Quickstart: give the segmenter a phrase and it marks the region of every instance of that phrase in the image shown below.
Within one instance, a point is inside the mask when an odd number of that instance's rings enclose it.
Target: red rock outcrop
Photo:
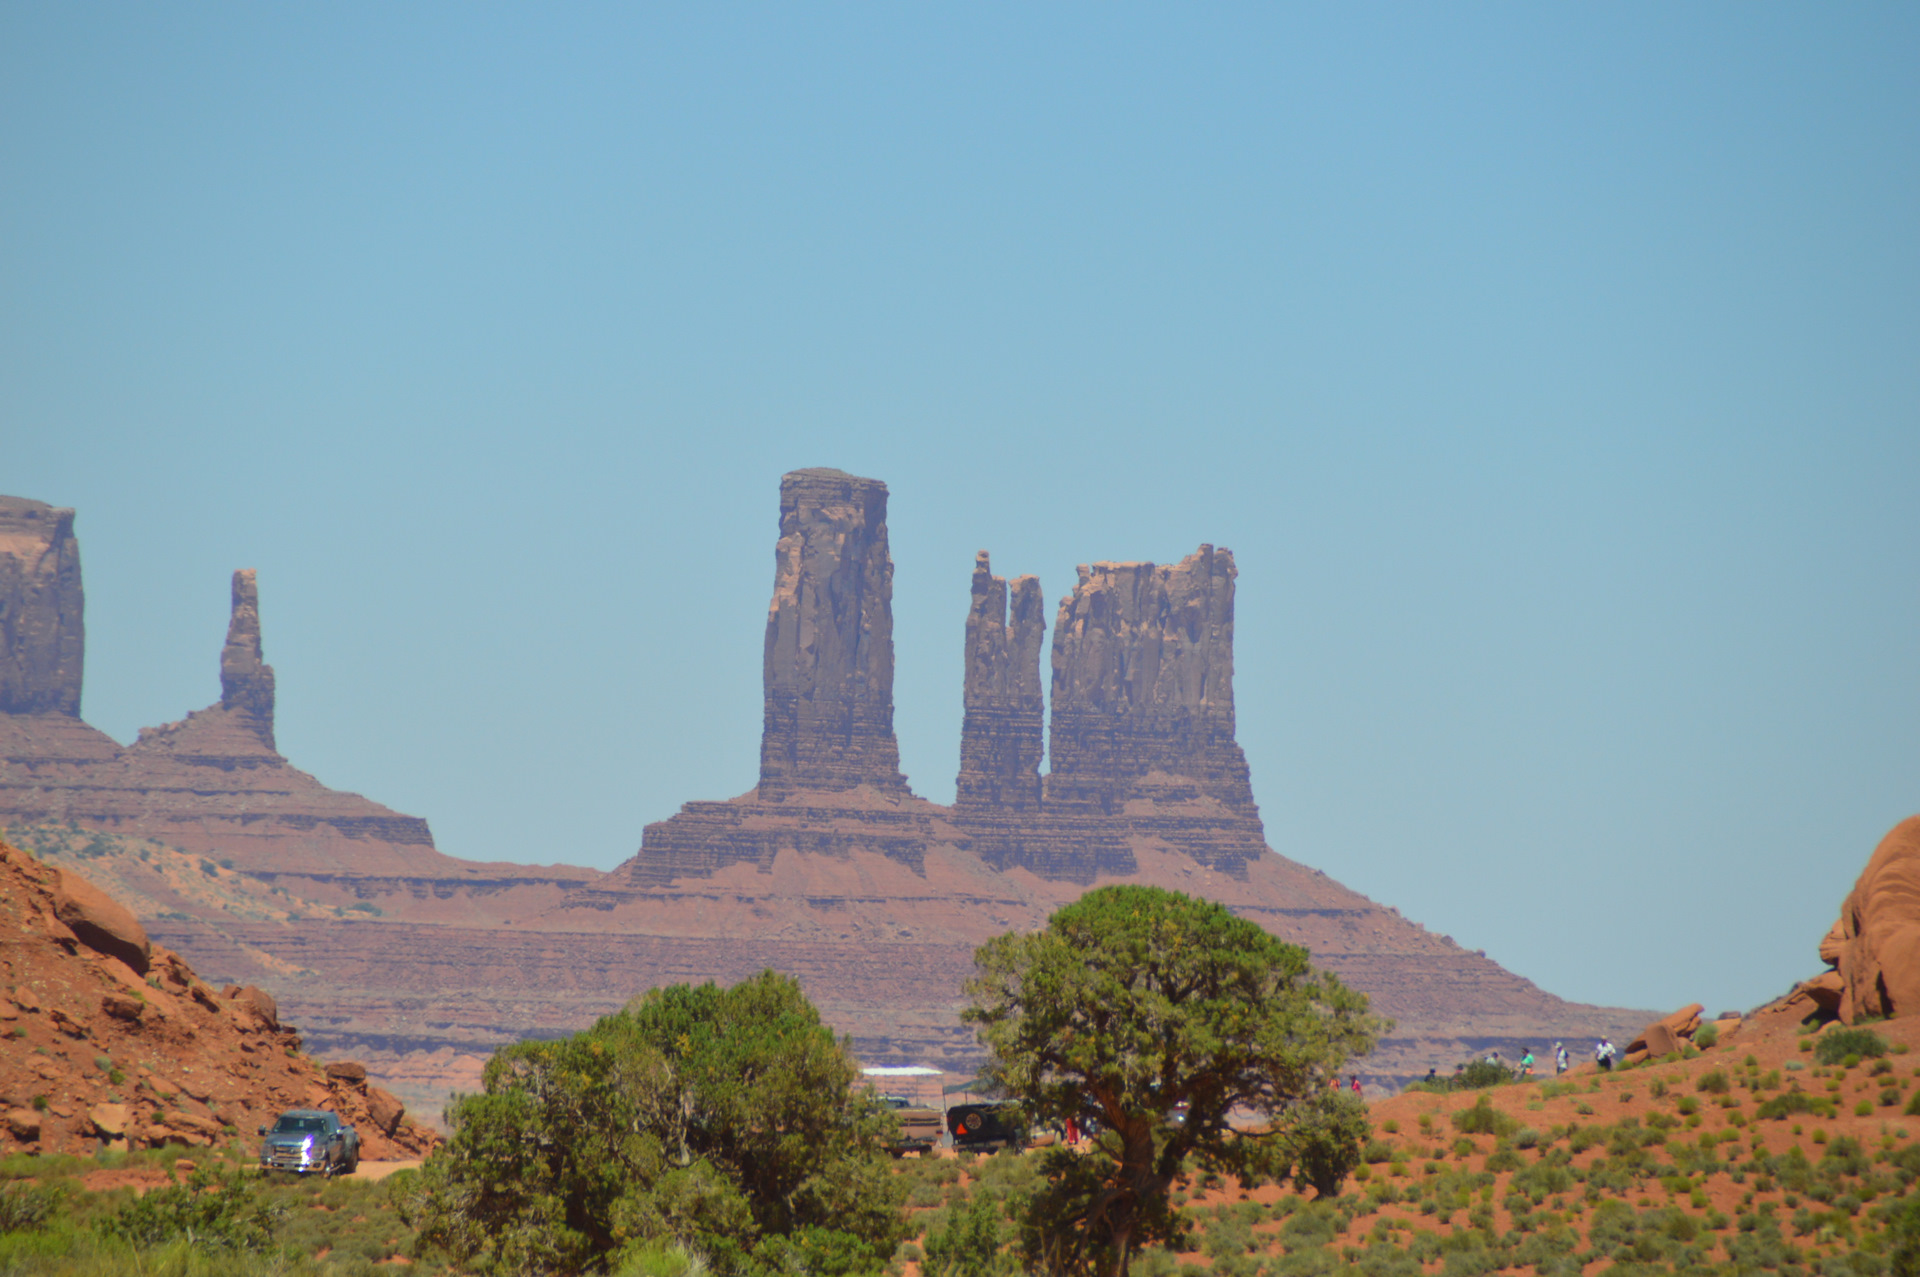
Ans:
[[[1882,839],[1843,905],[1838,919],[1819,952],[1839,976],[1841,988],[1835,1014],[1849,1024],[1864,1016],[1890,1018],[1920,1011],[1920,816],[1902,821]]]
[[[769,800],[794,790],[842,791],[865,785],[885,793],[906,793],[893,724],[892,564],[888,546],[885,484],[825,468],[792,472],[782,478],[775,580],[764,645],[764,715],[759,794]]]
[[[1649,1058],[1660,1058],[1680,1050],[1690,1043],[1701,1025],[1704,1008],[1701,1004],[1690,1004],[1646,1026],[1628,1044],[1624,1058],[1625,1063],[1636,1063]]]
[[[971,601],[966,622],[961,759],[956,788],[956,812],[1016,813],[1038,810],[1041,796],[1040,764],[1045,750],[1043,694],[1039,674],[1039,658],[1045,634],[1044,603],[1038,577],[1027,575],[1009,581],[991,574],[989,553],[979,551],[972,578]]]
[[[325,1067],[299,1051],[299,1036],[237,988],[216,993],[175,953],[150,943],[131,916],[76,874],[40,864],[20,850],[0,842],[0,992],[0,1110],[32,1114],[34,1120],[0,1123],[0,1150],[83,1151],[96,1146],[208,1145],[251,1133],[286,1107],[332,1108],[359,1126],[368,1158],[415,1157],[435,1144],[438,1137],[396,1112],[394,1098],[367,1086],[364,1069]]]
[[[79,703],[83,598],[71,511],[53,511],[37,502],[0,497],[0,597],[8,654],[0,659],[7,712],[0,712],[0,827],[48,822],[154,839],[226,860],[270,883],[285,883],[304,898],[348,905],[372,891],[431,904],[480,881],[492,896],[519,890],[522,875],[454,860],[437,853],[427,823],[351,793],[333,790],[288,763],[275,749],[275,679],[263,657],[257,583],[252,569],[234,573],[229,631],[220,659],[221,700],[176,722],[145,729],[127,749],[74,716]],[[597,876],[589,870],[559,873],[568,882]],[[548,890],[546,876],[535,875],[534,891]]]
[[[1235,565],[1230,551],[1205,545],[1173,567],[1144,563],[1101,563],[1081,567],[1074,592],[1062,601],[1054,630],[1047,805],[1107,814],[1124,810],[1150,776],[1183,777],[1194,791],[1253,823],[1233,849],[1196,844],[1195,857],[1224,866],[1259,855],[1260,835],[1246,760],[1237,742],[1232,680]]]
[[[83,602],[78,544],[73,532],[74,511],[20,498],[0,497],[0,714],[55,714],[73,718],[79,714],[84,656]]]

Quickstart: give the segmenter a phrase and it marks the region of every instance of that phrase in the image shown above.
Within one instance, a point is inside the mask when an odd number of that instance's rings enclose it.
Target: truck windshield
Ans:
[[[286,1134],[293,1133],[322,1133],[326,1128],[325,1119],[317,1117],[282,1116],[277,1122],[274,1128],[274,1133]]]

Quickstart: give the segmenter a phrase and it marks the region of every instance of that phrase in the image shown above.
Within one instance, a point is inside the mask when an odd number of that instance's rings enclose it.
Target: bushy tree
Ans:
[[[1327,1195],[1336,1194],[1367,1133],[1362,1105],[1330,1092],[1346,1060],[1369,1050],[1386,1025],[1368,1013],[1366,997],[1310,966],[1308,954],[1211,902],[1148,886],[1099,888],[1055,913],[1040,933],[1001,935],[979,948],[964,1019],[975,1024],[992,1057],[985,1074],[1038,1121],[1098,1122],[1101,1132],[1091,1157],[1055,1150],[1044,1161],[1047,1184],[1027,1205],[1021,1241],[1030,1261],[1054,1273],[1126,1273],[1131,1251],[1146,1243],[1177,1243],[1183,1230],[1167,1191],[1187,1158],[1252,1184],[1289,1175]],[[1236,1109],[1265,1118],[1263,1134],[1239,1134],[1227,1122]]]
[[[891,1254],[903,1227],[902,1194],[883,1153],[895,1119],[867,1093],[853,1091],[858,1067],[791,979],[769,971],[731,988],[676,986],[650,992],[583,1032],[561,1041],[520,1043],[498,1050],[483,1071],[483,1093],[458,1100],[449,1110],[453,1138],[427,1163],[400,1203],[425,1240],[488,1272],[517,1273],[597,1271],[627,1255],[678,1243],[700,1253],[721,1273],[806,1270],[841,1273],[877,1271]]]

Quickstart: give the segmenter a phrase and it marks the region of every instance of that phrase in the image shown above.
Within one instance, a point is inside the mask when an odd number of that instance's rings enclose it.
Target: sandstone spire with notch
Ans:
[[[982,549],[976,557],[966,629],[961,762],[956,787],[956,810],[991,807],[1005,812],[1033,811],[1039,807],[1041,787],[1039,768],[1044,749],[1043,698],[1038,664],[1045,631],[1044,604],[1038,578],[1030,575],[1008,580],[992,575],[988,552]]]

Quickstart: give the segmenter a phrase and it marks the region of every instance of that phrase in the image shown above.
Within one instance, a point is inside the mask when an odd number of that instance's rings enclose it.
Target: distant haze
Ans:
[[[278,673],[280,750],[322,780],[425,818],[454,856],[613,866],[682,801],[741,793],[756,777],[761,653],[782,471],[833,465],[890,485],[900,759],[918,793],[950,802],[958,759],[962,637],[974,551],[1059,598],[1093,559],[1177,560],[1204,540],[1236,552],[1238,725],[1271,844],[1567,997],[1616,1005],[1748,1007],[1818,969],[1815,946],[1880,834],[1920,807],[1920,78],[1920,12],[1911,7],[1054,7],[148,6],[67,5],[0,9],[0,490],[76,508],[88,599],[85,718],[121,739],[216,700],[231,571],[257,567],[265,656]]]

